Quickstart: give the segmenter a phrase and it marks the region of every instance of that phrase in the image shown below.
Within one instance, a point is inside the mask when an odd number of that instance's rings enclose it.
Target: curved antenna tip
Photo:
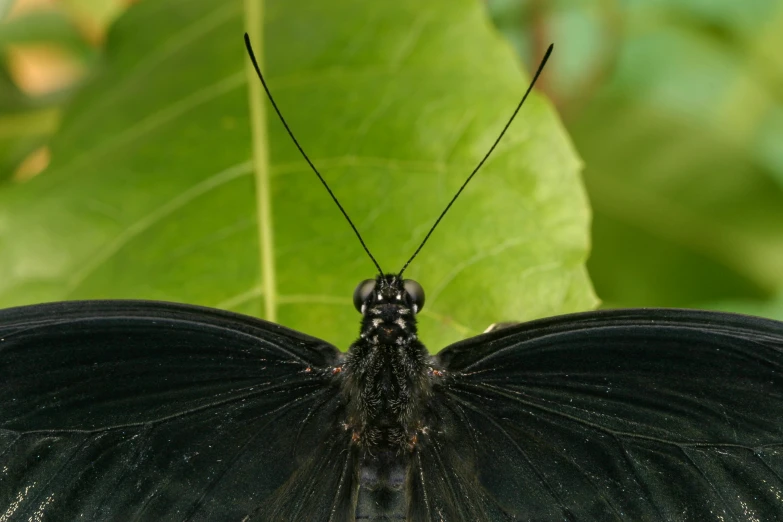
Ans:
[[[277,115],[291,139],[304,159],[323,185],[334,202],[349,224],[359,241],[361,245],[378,271],[380,275],[383,275],[383,271],[365,243],[360,233],[324,179],[297,140],[278,107],[264,78],[254,54],[248,33],[244,32],[244,39],[247,51],[258,77],[271,104]]]
[[[455,194],[430,229],[421,243],[399,272],[400,277],[409,265],[419,253],[443,218],[470,181],[484,164],[490,156],[508,129],[532,90],[552,52],[555,44],[551,43],[548,47],[525,93],[497,138],[484,156]]]

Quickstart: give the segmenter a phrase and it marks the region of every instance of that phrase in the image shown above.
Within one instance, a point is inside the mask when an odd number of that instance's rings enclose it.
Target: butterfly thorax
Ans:
[[[361,447],[401,451],[414,444],[417,432],[421,427],[422,409],[431,389],[429,376],[430,356],[416,335],[416,307],[395,275],[376,279],[376,285],[360,307],[363,313],[360,338],[350,347],[344,363],[342,387],[348,414],[346,429],[352,429],[354,442]]]

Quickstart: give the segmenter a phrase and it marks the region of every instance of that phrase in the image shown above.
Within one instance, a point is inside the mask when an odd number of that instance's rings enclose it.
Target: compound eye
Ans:
[[[422,309],[425,301],[425,297],[423,287],[417,282],[413,280],[407,279],[403,281],[403,286],[411,301],[413,306],[414,312],[417,313]]]
[[[353,295],[353,303],[358,312],[362,312],[362,308],[365,302],[375,289],[376,283],[375,279],[368,279],[361,282],[356,288]]]

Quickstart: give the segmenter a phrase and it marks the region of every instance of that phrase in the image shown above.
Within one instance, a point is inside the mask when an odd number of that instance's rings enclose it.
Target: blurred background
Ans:
[[[656,306],[711,308],[783,318],[783,52],[783,0],[593,0],[483,0],[486,16],[514,47],[522,64],[536,63],[550,41],[556,43],[556,59],[551,62],[543,83],[537,86],[553,101],[584,164],[584,177],[593,213],[591,253],[587,268],[603,307]],[[0,184],[19,184],[45,171],[48,161],[47,141],[57,132],[63,110],[100,60],[107,30],[132,2],[128,0],[0,0]]]

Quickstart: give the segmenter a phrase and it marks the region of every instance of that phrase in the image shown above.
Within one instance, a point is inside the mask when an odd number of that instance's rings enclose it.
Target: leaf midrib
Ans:
[[[258,226],[258,239],[262,294],[264,303],[262,316],[272,322],[276,321],[277,302],[276,279],[273,245],[273,229],[270,190],[269,140],[266,125],[266,112],[262,90],[249,59],[245,59],[245,68],[248,86],[253,167],[256,191],[256,207]],[[263,31],[263,14],[262,0],[244,0],[245,29],[255,47],[259,67],[263,70],[264,58]]]

